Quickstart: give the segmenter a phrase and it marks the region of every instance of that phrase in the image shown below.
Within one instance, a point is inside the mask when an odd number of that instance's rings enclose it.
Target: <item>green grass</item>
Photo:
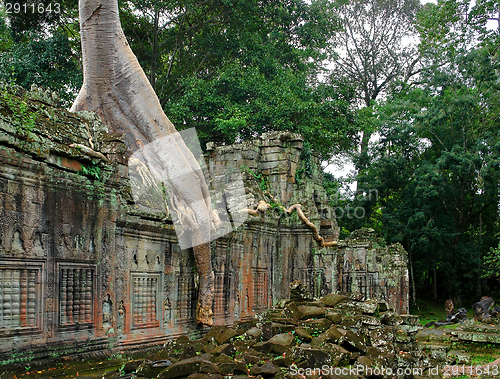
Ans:
[[[446,312],[444,306],[444,301],[434,302],[422,300],[417,300],[417,307],[413,306],[410,307],[410,312],[411,314],[419,316],[421,325],[424,326],[432,321],[438,321],[446,319]],[[438,327],[441,329],[453,329],[457,328],[459,324],[449,325]],[[472,310],[468,310],[467,314],[468,318],[473,318],[474,314]]]
[[[410,309],[410,313],[416,315],[420,317],[420,324],[423,326],[432,321],[444,320],[446,317],[446,313],[444,307],[444,302],[434,303],[427,301],[421,300],[417,300],[417,307],[413,306]]]
[[[454,343],[452,348],[464,351],[470,354],[471,358],[471,364],[475,366],[478,365],[483,365],[491,362],[499,358],[500,358],[500,345],[496,344],[489,343],[471,342],[462,342],[458,343]]]

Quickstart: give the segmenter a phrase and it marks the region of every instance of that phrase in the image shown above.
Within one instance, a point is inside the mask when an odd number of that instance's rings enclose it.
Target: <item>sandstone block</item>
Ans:
[[[344,295],[334,294],[328,294],[320,299],[320,301],[324,304],[329,307],[332,307],[339,303],[344,302],[347,298],[348,297]]]
[[[324,318],[325,316],[325,308],[312,306],[298,306],[301,315],[301,319],[303,320],[311,318]]]

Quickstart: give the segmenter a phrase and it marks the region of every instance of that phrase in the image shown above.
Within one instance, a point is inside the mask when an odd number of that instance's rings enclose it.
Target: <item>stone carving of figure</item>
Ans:
[[[110,333],[114,332],[113,328],[112,327],[113,322],[112,307],[113,303],[112,302],[109,293],[108,295],[107,293],[106,298],[103,302],[102,311],[102,326],[104,331],[109,334]]]
[[[124,305],[123,300],[121,300],[118,308],[117,327],[117,334],[120,336],[124,334],[124,330],[126,317],[126,311]]]
[[[234,308],[234,317],[238,319],[239,319],[240,315],[239,303],[240,301],[238,292],[236,292],[236,296]]]
[[[172,312],[170,299],[168,298],[167,297],[164,303],[164,324],[170,324],[171,322],[171,312]]]

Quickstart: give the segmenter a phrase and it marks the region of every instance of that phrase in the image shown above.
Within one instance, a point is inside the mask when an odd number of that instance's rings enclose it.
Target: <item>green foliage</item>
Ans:
[[[404,88],[376,110],[382,123],[380,144],[374,152],[375,161],[362,180],[378,190],[379,197],[371,211],[382,223],[384,236],[388,242],[401,242],[412,255],[415,277],[419,289],[429,294],[432,287],[444,296],[473,296],[473,290],[481,273],[481,256],[492,246],[499,242],[493,237],[498,231],[498,192],[500,152],[499,91],[498,77],[500,70],[500,62],[485,49],[476,50],[455,56],[449,64],[428,72],[423,77],[424,86],[414,89]]]
[[[78,0],[26,0],[18,2],[22,7],[20,12],[16,12],[11,9],[11,13],[7,14],[13,38],[16,43],[23,43],[33,38],[33,34],[40,35],[44,34],[47,35],[59,28],[66,28],[67,31],[69,22],[75,22],[78,14]],[[26,5],[26,11],[23,10]],[[13,1],[9,3],[17,3]]]
[[[131,0],[124,2],[120,10],[125,32],[132,47],[155,89],[166,112],[178,128],[196,127],[203,146],[208,141],[227,143],[253,138],[257,134],[273,130],[289,130],[302,133],[318,152],[326,156],[352,145],[356,134],[349,105],[333,86],[318,84],[316,75],[320,70],[330,38],[338,28],[333,4],[324,0],[317,0],[309,4],[302,0],[281,1],[269,0],[262,2],[242,0],[217,2],[191,0],[180,2]]]
[[[303,161],[305,174],[310,178],[312,178],[312,174],[315,167],[315,165],[312,161],[312,150],[310,142],[306,141],[305,140],[301,153],[301,157],[302,161]]]
[[[300,155],[301,161],[301,167],[296,171],[295,178],[295,182],[299,185],[301,184],[304,173],[307,177],[312,178],[313,172],[316,168],[316,166],[312,160],[313,151],[311,147],[311,143],[309,141],[305,141]]]
[[[352,146],[356,131],[351,122],[352,118],[348,103],[338,98],[334,92],[321,85],[314,87],[309,86],[308,72],[301,72],[288,67],[280,67],[276,61],[272,62],[274,66],[271,73],[267,72],[269,68],[266,62],[253,62],[246,64],[244,60],[236,60],[218,68],[210,78],[197,78],[189,77],[183,80],[184,90],[177,100],[168,102],[166,110],[175,124],[187,127],[195,127],[200,134],[204,143],[210,140],[227,143],[253,138],[255,135],[274,130],[288,130],[301,133],[314,150],[327,158],[333,153]]]
[[[83,175],[98,181],[101,181],[102,177],[102,170],[97,164],[93,163],[89,164],[91,165],[85,165],[83,164],[81,165],[82,169],[78,174]]]
[[[11,81],[3,84],[0,88],[1,95],[0,102],[4,103],[7,106],[11,113],[11,119],[17,133],[26,138],[29,138],[35,127],[36,120],[38,116],[38,113],[30,109],[26,95],[20,97],[16,95],[17,90]]]
[[[486,268],[483,277],[493,277],[495,278],[500,277],[500,244],[496,247],[491,247],[488,253],[485,254],[483,261]]]
[[[53,90],[58,91],[62,99],[67,103],[73,100],[82,84],[82,75],[78,63],[75,59],[68,39],[64,34],[57,33],[52,36],[47,38],[33,35],[29,42],[16,44],[8,51],[0,55],[0,79],[5,81],[12,78],[17,84],[29,90],[33,83],[46,88],[49,87]]]
[[[322,66],[330,40],[339,27],[334,5],[327,0],[317,0],[310,3],[300,0],[287,1],[269,0],[262,2],[241,0],[231,1],[208,1],[120,0],[120,16],[127,39],[155,90],[167,114],[179,129],[196,127],[203,146],[209,141],[228,143],[251,138],[258,134],[273,130],[290,130],[302,133],[318,153],[325,157],[352,147],[355,143],[357,130],[345,91],[340,87],[318,83],[317,74],[323,70]],[[12,14],[0,14],[0,48],[0,78],[6,79],[14,67],[14,81],[28,90],[33,83],[59,92],[65,106],[73,101],[82,83],[76,0],[65,0],[60,2],[64,11],[57,15],[35,15],[25,18]]]
[[[258,182],[259,183],[259,187],[263,193],[269,190],[269,185],[268,176],[263,173],[255,173],[252,169],[245,165],[242,165],[241,168],[242,170],[247,172],[253,176]]]
[[[9,50],[13,45],[13,40],[10,28],[8,26],[6,19],[6,14],[4,9],[0,8],[0,53],[2,53]]]

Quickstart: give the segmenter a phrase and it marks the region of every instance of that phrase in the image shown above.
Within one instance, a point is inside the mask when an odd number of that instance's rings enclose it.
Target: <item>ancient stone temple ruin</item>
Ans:
[[[25,94],[19,92],[0,103],[0,360],[3,364],[70,354],[143,348],[160,344],[181,334],[198,334],[204,331],[195,325],[196,288],[197,281],[192,250],[180,250],[172,222],[164,219],[165,215],[145,212],[134,203],[130,191],[124,145],[118,136],[109,135],[93,114],[71,114],[53,104],[51,93],[35,91]],[[360,292],[367,298],[380,298],[402,314],[408,312],[408,277],[406,252],[399,246],[382,246],[372,232],[354,233],[349,240],[339,241],[338,247],[318,248],[309,228],[293,215],[285,215],[272,209],[260,216],[250,217],[243,226],[211,243],[215,275],[214,320],[216,324],[228,324],[253,317],[255,313],[270,307],[289,296],[289,283],[299,279],[317,297],[333,292]],[[206,158],[211,177],[221,176],[229,163],[241,168],[245,181],[247,201],[254,209],[260,199],[269,201],[265,192],[269,191],[285,206],[301,202],[305,213],[326,240],[338,239],[337,223],[323,188],[319,162],[313,155],[307,163],[301,157],[303,141],[300,135],[284,132],[272,132],[250,141],[228,146],[208,145]],[[71,144],[87,146],[104,156],[89,156],[86,151]],[[27,104],[29,112],[22,111],[21,104]]]

